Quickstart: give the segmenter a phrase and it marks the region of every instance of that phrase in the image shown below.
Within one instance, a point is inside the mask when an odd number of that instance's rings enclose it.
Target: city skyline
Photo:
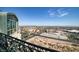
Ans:
[[[19,24],[20,26],[27,25],[34,25],[45,26],[43,25],[50,26],[79,26],[79,8],[77,7],[0,7],[0,12],[10,12],[15,13],[19,20]]]

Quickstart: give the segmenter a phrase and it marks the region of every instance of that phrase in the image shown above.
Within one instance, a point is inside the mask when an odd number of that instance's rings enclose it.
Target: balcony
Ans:
[[[24,41],[10,36],[2,33],[0,33],[0,52],[58,52],[58,51],[51,49],[39,46],[31,43],[27,42]]]

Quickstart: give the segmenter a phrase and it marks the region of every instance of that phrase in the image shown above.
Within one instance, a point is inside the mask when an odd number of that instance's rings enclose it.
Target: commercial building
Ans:
[[[10,36],[17,37],[18,35],[17,34],[18,34],[18,19],[17,16],[14,13],[8,13],[8,12],[0,12],[0,33],[4,33],[4,34],[10,35]],[[16,36],[17,35],[17,36]]]

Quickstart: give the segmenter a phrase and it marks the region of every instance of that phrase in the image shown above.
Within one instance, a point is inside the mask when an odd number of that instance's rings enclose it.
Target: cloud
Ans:
[[[57,16],[62,17],[68,15],[70,13],[63,13]]]
[[[54,9],[49,9],[48,11],[48,15],[51,17],[55,17],[56,15],[56,13]]]
[[[63,8],[59,8],[57,9],[49,9],[48,11],[48,15],[54,17],[63,17],[69,15],[68,9]]]

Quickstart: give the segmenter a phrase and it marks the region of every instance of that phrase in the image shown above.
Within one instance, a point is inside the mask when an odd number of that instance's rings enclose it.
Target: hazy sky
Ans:
[[[5,8],[0,7],[0,12],[11,12],[16,14],[19,20],[19,25],[46,25],[61,26],[79,26],[79,8],[74,7],[76,8],[70,8],[64,7],[66,8],[62,7],[57,7],[59,8],[55,7],[15,7],[17,8],[13,7],[12,8],[10,7],[3,7]]]

